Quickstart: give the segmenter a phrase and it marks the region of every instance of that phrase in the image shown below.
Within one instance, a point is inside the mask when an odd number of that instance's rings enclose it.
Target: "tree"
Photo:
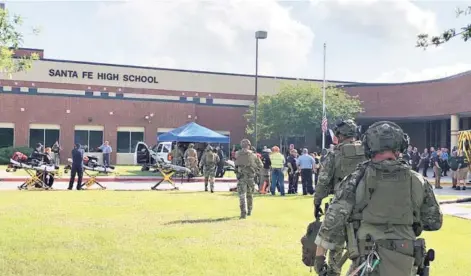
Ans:
[[[15,53],[23,43],[23,34],[19,30],[23,23],[23,21],[21,17],[17,15],[11,17],[6,9],[0,9],[0,72],[11,76],[12,73],[29,70],[31,67],[33,61],[38,59],[39,57],[35,52],[29,56],[14,58]],[[33,33],[36,34],[40,31],[33,29]]]
[[[437,46],[441,45],[447,42],[451,39],[456,37],[461,36],[466,43],[471,37],[471,24],[466,25],[468,26],[461,27],[458,31],[454,28],[446,30],[440,35],[430,37],[429,34],[419,34],[417,42],[416,47],[423,48],[424,50],[430,46],[434,45]],[[467,16],[471,14],[471,6],[469,6],[463,10],[457,7],[456,13],[457,17],[462,16]]]
[[[314,131],[318,134],[321,129],[322,111],[322,88],[315,84],[305,83],[307,84],[283,85],[278,94],[259,97],[257,117],[258,135],[257,140],[303,136],[308,132]],[[359,113],[363,111],[360,100],[356,97],[351,96],[341,89],[331,86],[326,89],[326,103],[327,117],[330,122],[334,122],[340,119],[348,119],[355,118]],[[254,107],[253,104],[245,115],[248,122],[246,130],[247,134],[253,135],[254,131]]]

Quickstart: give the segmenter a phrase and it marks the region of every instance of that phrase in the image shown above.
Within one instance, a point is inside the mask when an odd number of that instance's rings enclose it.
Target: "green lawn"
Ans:
[[[301,250],[300,239],[312,217],[312,198],[299,196],[275,197],[255,197],[254,215],[246,220],[239,220],[238,197],[230,193],[174,192],[64,191],[39,192],[0,191],[0,261],[0,275],[94,276],[163,275],[234,275],[309,275],[309,269],[302,264],[300,254]],[[425,233],[428,245],[436,250],[436,259],[431,270],[431,275],[466,275],[470,270],[468,251],[471,234],[471,222],[447,216],[443,228],[440,232]]]

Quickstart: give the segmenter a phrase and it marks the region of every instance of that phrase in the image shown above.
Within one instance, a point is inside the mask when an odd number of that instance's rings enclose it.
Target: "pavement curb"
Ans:
[[[100,182],[157,182],[164,179],[161,177],[108,177],[105,176],[101,177],[97,177],[96,180]],[[189,180],[183,177],[183,181],[180,180],[182,179],[177,177],[172,179],[176,183],[183,182],[184,183],[199,183],[204,182],[204,178],[200,177],[192,178]],[[25,177],[0,177],[0,182],[24,182],[29,178]],[[214,182],[225,183],[236,183],[238,179],[234,178],[216,178]],[[56,178],[54,182],[69,182],[69,178]],[[453,182],[449,181],[444,181],[440,183],[443,186],[451,186]],[[84,177],[82,181],[86,181],[90,179],[89,177]],[[433,180],[429,180],[430,185],[434,185]],[[288,184],[288,180],[284,180],[285,185]],[[467,183],[468,186],[471,186],[471,184]],[[297,183],[301,184],[301,180]]]

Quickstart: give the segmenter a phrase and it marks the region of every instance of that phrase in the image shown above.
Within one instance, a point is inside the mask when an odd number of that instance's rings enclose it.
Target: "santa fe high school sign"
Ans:
[[[105,80],[113,81],[134,82],[146,83],[155,84],[159,83],[154,76],[139,75],[127,74],[110,73],[82,71],[78,72],[74,70],[69,70],[49,69],[49,76],[54,77],[90,79]]]

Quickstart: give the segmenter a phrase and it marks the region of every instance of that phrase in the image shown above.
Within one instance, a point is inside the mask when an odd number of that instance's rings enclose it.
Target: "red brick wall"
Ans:
[[[396,118],[417,117],[436,116],[448,114],[466,113],[471,111],[471,106],[467,100],[471,91],[471,74],[466,74],[449,79],[412,84],[380,85],[374,85],[347,87],[343,88],[351,95],[358,95],[363,104],[365,111],[361,117],[370,118]]]
[[[57,97],[34,95],[0,94],[0,122],[15,123],[15,146],[29,145],[29,124],[33,123],[42,124],[57,124],[61,125],[60,141],[64,149],[63,158],[67,158],[68,154],[73,148],[74,138],[74,125],[103,125],[105,129],[104,134],[104,139],[109,140],[112,146],[116,149],[117,139],[117,126],[140,127],[145,127],[145,142],[154,145],[156,141],[157,128],[171,128],[178,127],[193,120],[198,115],[196,122],[213,129],[230,131],[236,139],[241,139],[245,130],[245,121],[242,115],[246,108],[228,107],[216,107],[182,103],[174,103],[104,99],[77,98],[71,97]],[[155,114],[150,122],[143,117],[151,113]],[[116,155],[112,154],[112,162],[116,162]],[[70,114],[65,113],[67,109],[71,110]],[[92,122],[87,121],[90,116]],[[187,117],[191,114],[191,119]],[[22,107],[25,111],[21,112]],[[114,114],[110,115],[111,110]]]
[[[246,112],[248,108],[239,108],[219,106],[208,106],[196,105],[196,114],[197,118],[196,122],[207,127],[211,129],[218,130],[223,130],[231,132],[231,144],[238,144],[243,138],[247,138],[245,132],[247,121],[243,116]]]

